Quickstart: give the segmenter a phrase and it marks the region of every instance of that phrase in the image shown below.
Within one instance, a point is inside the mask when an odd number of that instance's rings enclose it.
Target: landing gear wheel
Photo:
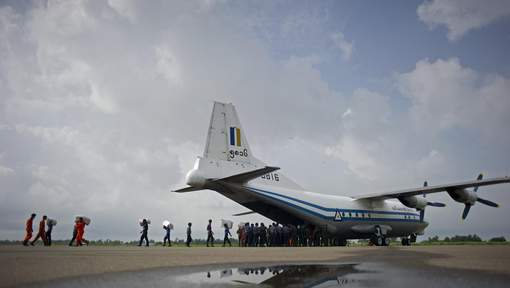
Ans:
[[[385,246],[389,246],[390,244],[390,240],[392,239],[385,237],[383,239],[383,245]]]
[[[375,229],[375,233],[373,237],[372,238],[372,242],[377,246],[383,246],[384,244],[384,238],[382,234],[381,228],[378,226],[376,226]]]
[[[402,246],[409,246],[410,244],[410,239],[406,237],[401,239]]]
[[[411,234],[410,237],[410,243],[415,243],[417,238],[417,235],[415,234]]]

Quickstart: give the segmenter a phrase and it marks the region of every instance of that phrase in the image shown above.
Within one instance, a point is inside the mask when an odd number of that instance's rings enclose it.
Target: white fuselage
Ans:
[[[316,193],[307,191],[287,189],[270,186],[249,184],[241,186],[229,185],[230,191],[225,193],[221,188],[218,192],[247,207],[275,221],[286,224],[286,217],[279,217],[280,214],[291,214],[290,219],[299,219],[304,223],[326,228],[328,232],[346,239],[368,238],[372,235],[375,226],[380,226],[385,234],[390,237],[396,237],[422,233],[428,223],[420,220],[420,215],[416,210],[406,207],[397,201],[386,200],[376,201],[360,201],[347,197]],[[261,211],[252,203],[265,203],[270,206],[272,211]],[[277,213],[272,209],[279,209],[282,213]]]
[[[420,220],[420,214],[414,209],[406,207],[396,200],[379,200],[375,201],[363,200],[357,200],[347,197],[310,192],[302,189],[288,188],[287,178],[279,172],[274,172],[263,176],[243,184],[226,183],[204,187],[218,192],[236,202],[279,223],[300,225],[309,224],[326,229],[328,233],[347,239],[369,238],[374,232],[374,227],[379,226],[384,234],[391,237],[407,236],[411,234],[421,234],[429,223]],[[231,173],[230,170],[253,169],[248,165],[243,168],[236,163],[198,158],[194,168],[188,175],[188,184],[199,185],[207,178],[215,178],[216,174],[224,175]]]

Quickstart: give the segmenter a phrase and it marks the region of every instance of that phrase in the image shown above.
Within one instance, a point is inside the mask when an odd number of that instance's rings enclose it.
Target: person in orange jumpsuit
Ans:
[[[82,217],[80,217],[78,222],[76,223],[77,233],[76,242],[77,240],[77,246],[82,246],[83,244],[82,242],[86,243],[88,246],[88,241],[83,238],[84,235],[85,223]]]
[[[34,244],[39,238],[40,237],[44,244],[45,246],[47,241],[46,240],[45,229],[47,216],[45,214],[39,224],[39,228],[38,233],[34,239],[35,240],[32,240],[30,244],[33,246]]]
[[[24,246],[28,246],[28,243],[32,237],[33,227],[33,221],[36,216],[36,214],[34,213],[32,213],[30,218],[26,221],[26,235],[24,239],[23,244]]]

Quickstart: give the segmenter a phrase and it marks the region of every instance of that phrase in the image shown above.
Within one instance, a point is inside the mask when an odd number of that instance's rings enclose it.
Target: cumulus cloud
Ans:
[[[435,133],[454,128],[475,129],[482,137],[487,137],[495,142],[508,141],[508,137],[500,135],[499,129],[504,129],[503,124],[509,122],[510,100],[508,93],[510,89],[510,79],[499,75],[485,75],[470,68],[462,66],[457,57],[446,60],[439,59],[435,61],[421,60],[417,62],[414,71],[397,75],[397,86],[403,96],[409,98],[412,102],[412,106],[409,111],[410,116],[417,130]]]
[[[510,120],[507,111],[510,111],[509,80],[501,75],[485,74],[461,65],[458,59],[453,58],[446,60],[439,59],[434,61],[426,59],[418,61],[415,68],[408,72],[395,75],[394,84],[403,97],[409,99],[410,103],[403,114],[396,112],[391,104],[391,98],[379,93],[365,89],[357,89],[351,96],[346,104],[349,108],[341,119],[341,136],[336,143],[324,146],[323,154],[345,162],[345,172],[355,177],[343,179],[344,183],[356,183],[356,178],[363,183],[372,183],[372,187],[385,187],[395,189],[401,187],[405,178],[412,187],[425,180],[423,176],[445,181],[444,175],[452,172],[460,176],[474,174],[487,165],[489,150],[500,151],[510,144],[510,137],[504,132]],[[470,149],[472,160],[460,155],[467,152],[459,152],[480,144],[482,149],[476,152]],[[471,163],[469,169],[460,163]],[[507,173],[504,169],[498,173]],[[357,183],[361,188],[365,185]]]
[[[15,172],[14,171],[13,169],[8,167],[0,166],[0,177],[3,176],[7,176]]]
[[[354,50],[354,46],[353,42],[350,42],[346,40],[344,34],[340,32],[338,32],[331,35],[331,38],[335,47],[340,50],[342,56],[345,61],[349,61],[351,58]]]
[[[118,14],[128,19],[132,22],[136,21],[136,1],[130,0],[108,0],[108,5],[114,9]]]
[[[510,2],[505,0],[490,0],[486,1],[468,0],[432,0],[423,2],[417,9],[417,13],[421,21],[427,24],[431,28],[439,26],[445,26],[448,30],[448,39],[454,41],[459,39],[471,30],[480,28],[486,26],[495,21],[503,17],[510,15]]]

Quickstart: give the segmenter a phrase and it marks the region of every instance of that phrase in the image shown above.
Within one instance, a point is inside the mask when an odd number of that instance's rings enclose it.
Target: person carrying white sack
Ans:
[[[57,221],[53,219],[48,219],[47,223],[46,238],[46,244],[47,246],[51,246],[52,242],[52,238],[51,237],[53,228],[57,223]]]
[[[166,246],[166,241],[168,241],[168,245],[169,247],[173,245],[171,245],[170,236],[170,232],[173,228],[173,225],[167,220],[166,219],[163,223],[163,228],[166,232],[163,243],[163,246]]]

